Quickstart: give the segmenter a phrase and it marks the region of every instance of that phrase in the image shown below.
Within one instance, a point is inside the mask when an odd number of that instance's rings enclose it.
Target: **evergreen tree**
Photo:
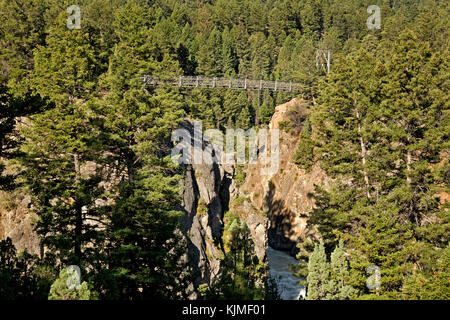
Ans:
[[[426,279],[432,283],[439,280],[431,276],[435,263],[432,257],[441,252],[446,246],[441,240],[448,227],[448,217],[438,203],[438,174],[432,175],[432,169],[440,159],[439,153],[445,145],[445,128],[449,125],[445,113],[446,106],[443,71],[446,67],[437,54],[431,55],[428,44],[414,41],[415,35],[406,30],[393,45],[393,54],[384,56],[388,61],[383,65],[362,49],[345,64],[338,63],[321,92],[322,105],[313,110],[312,119],[315,132],[315,144],[320,146],[313,152],[319,156],[321,165],[336,180],[328,191],[318,187],[315,192],[316,206],[308,224],[317,227],[329,251],[335,244],[337,235],[346,240],[350,249],[350,270],[349,283],[360,292],[362,299],[402,297],[402,290],[410,291],[417,279]],[[365,285],[366,269],[371,265],[377,265],[382,271],[381,291],[370,292]],[[376,79],[383,79],[381,89]]]
[[[221,65],[221,69],[225,77],[232,77],[236,75],[237,71],[238,63],[236,54],[235,49],[234,38],[233,40],[232,34],[226,26],[222,34]]]
[[[355,295],[357,292],[353,287],[347,284],[350,275],[343,245],[342,239],[331,254],[331,262],[327,261],[324,244],[321,240],[319,244],[316,244],[314,250],[309,258],[308,264],[307,287],[307,300],[341,300],[348,299]]]
[[[56,276],[53,269],[55,262],[53,259],[40,259],[36,256],[29,254],[26,250],[18,253],[9,237],[4,240],[0,241],[0,300],[41,300],[46,299],[51,285]]]
[[[1,9],[0,16],[2,23],[0,27],[0,40],[1,46],[0,57],[2,73],[7,75],[7,87],[15,97],[25,97],[31,93],[29,81],[33,70],[34,63],[33,50],[39,45],[43,45],[45,38],[45,13],[48,8],[48,4],[44,1],[34,0],[16,1],[2,0],[0,4]]]
[[[222,39],[221,34],[218,29],[214,27],[209,34],[204,33],[200,35],[199,40],[201,44],[198,54],[198,65],[197,72],[202,75],[207,76],[221,76],[222,74],[221,64],[222,50]]]
[[[301,11],[302,31],[308,35],[309,35],[315,40],[319,40],[320,34],[323,29],[323,15],[321,6],[318,0],[308,0],[304,2],[303,7]]]
[[[330,265],[330,278],[331,278],[326,287],[328,292],[327,299],[334,300],[340,300],[349,299],[356,294],[356,290],[354,288],[347,284],[350,273],[348,269],[348,264],[346,256],[344,249],[344,245],[342,239],[331,254]]]
[[[294,160],[297,165],[302,168],[309,172],[311,168],[314,163],[314,141],[311,137],[311,125],[309,119],[306,119],[300,135],[300,139],[296,151],[294,155]]]
[[[64,269],[60,272],[59,276],[51,286],[49,295],[48,300],[92,300],[91,292],[89,290],[87,282],[83,281],[77,288],[77,283],[73,283],[73,288],[68,288],[69,277],[74,277],[74,273],[68,271],[68,269]]]
[[[179,249],[182,243],[174,232],[179,216],[179,178],[178,171],[168,155],[170,134],[179,124],[182,114],[180,97],[176,92],[161,88],[154,91],[143,91],[140,76],[160,72],[170,75],[177,71],[176,64],[169,55],[165,55],[163,60],[158,62],[158,50],[148,39],[153,35],[148,22],[148,11],[134,3],[130,3],[115,13],[116,31],[120,40],[110,60],[110,65],[107,76],[102,80],[108,94],[94,103],[98,116],[96,120],[103,150],[108,150],[109,155],[102,160],[106,166],[113,166],[117,172],[123,172],[121,181],[113,188],[114,204],[103,208],[109,222],[106,228],[108,244],[104,258],[108,267],[104,270],[98,270],[100,285],[108,298],[139,299],[173,297],[181,290],[177,289],[177,278],[181,271],[178,262]]]
[[[83,174],[82,169],[87,162],[95,158],[96,154],[90,147],[92,138],[86,102],[95,87],[96,63],[95,51],[90,44],[90,35],[80,30],[68,30],[65,24],[64,14],[60,16],[56,23],[49,31],[46,46],[39,46],[35,52],[35,66],[31,85],[35,91],[50,103],[46,111],[31,117],[31,125],[21,128],[26,141],[21,148],[23,155],[20,160],[23,167],[22,176],[24,185],[32,194],[39,218],[35,228],[42,238],[42,245],[59,253],[59,258],[62,263],[70,261],[74,264],[80,264],[92,250],[83,251],[84,245],[94,242],[96,237],[92,232],[93,226],[87,223],[89,216],[96,217],[94,201],[102,193],[98,176]]]
[[[330,271],[330,267],[326,256],[324,247],[323,242],[318,243],[320,244],[316,244],[314,250],[309,258],[308,266],[307,287],[307,293],[306,300],[320,300],[325,298],[327,293],[326,290],[326,285],[329,277]]]

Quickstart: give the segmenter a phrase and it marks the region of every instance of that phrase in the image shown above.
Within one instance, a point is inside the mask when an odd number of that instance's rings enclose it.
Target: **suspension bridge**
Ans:
[[[147,87],[152,87],[164,85],[193,88],[224,88],[246,90],[266,90],[275,91],[300,92],[304,91],[305,87],[304,84],[289,82],[263,80],[241,79],[225,78],[215,77],[183,76],[166,77],[162,78],[151,75],[143,75],[142,80]]]

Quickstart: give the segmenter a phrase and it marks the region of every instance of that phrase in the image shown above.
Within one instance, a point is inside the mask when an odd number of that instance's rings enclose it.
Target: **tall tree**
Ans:
[[[318,243],[320,244],[316,244],[313,252],[309,258],[308,266],[307,287],[307,293],[306,300],[317,300],[324,299],[326,295],[326,284],[330,273],[329,266],[325,252],[324,246],[322,242]]]
[[[42,245],[58,253],[62,263],[71,262],[79,265],[86,257],[83,246],[94,241],[91,225],[87,224],[88,215],[96,216],[92,204],[102,191],[98,184],[98,177],[83,174],[82,169],[86,163],[96,157],[90,146],[92,139],[86,102],[95,88],[96,54],[90,43],[90,35],[80,30],[68,30],[65,24],[65,14],[61,14],[54,26],[50,28],[46,46],[39,46],[35,52],[35,66],[32,79],[32,86],[36,93],[48,100],[49,107],[45,112],[32,116],[30,125],[23,127],[22,133],[26,141],[21,149],[24,154],[21,160],[25,185],[33,194],[39,218],[36,228],[42,239]]]
[[[153,31],[148,22],[148,10],[132,2],[115,12],[114,26],[120,40],[110,58],[109,70],[102,83],[107,93],[95,103],[98,116],[98,129],[101,134],[102,149],[110,154],[103,159],[105,165],[112,166],[122,179],[111,191],[114,196],[114,203],[103,208],[108,217],[107,234],[108,244],[105,258],[106,270],[100,270],[99,281],[106,297],[126,299],[143,299],[173,297],[179,292],[177,281],[182,268],[177,265],[181,241],[175,234],[175,229],[180,213],[178,209],[180,200],[178,171],[168,155],[170,151],[170,134],[178,125],[183,114],[180,101],[181,96],[169,89],[143,90],[141,77],[146,74],[173,74],[177,72],[176,63],[168,54],[164,55],[163,61],[158,61],[158,49],[150,40]]]

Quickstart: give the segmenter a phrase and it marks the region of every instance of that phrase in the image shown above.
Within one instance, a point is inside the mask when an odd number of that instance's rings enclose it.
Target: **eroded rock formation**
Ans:
[[[36,214],[31,209],[32,206],[30,196],[26,195],[19,195],[2,191],[0,193],[0,240],[10,237],[18,252],[25,250],[32,254],[40,254],[40,242],[37,234],[33,230],[33,223],[37,218]]]
[[[307,220],[314,205],[314,201],[310,194],[314,191],[314,185],[322,184],[326,187],[330,180],[318,165],[314,165],[311,171],[307,173],[296,165],[293,160],[293,156],[296,150],[303,125],[302,123],[309,111],[306,107],[306,101],[294,99],[284,104],[276,107],[275,112],[269,124],[269,128],[280,129],[279,168],[276,173],[269,175],[261,175],[261,164],[249,165],[246,171],[246,179],[240,190],[249,197],[252,205],[266,214],[270,221],[268,232],[269,245],[275,249],[284,250],[290,250],[292,255],[296,253],[296,243],[303,237],[314,236],[313,230],[307,229]],[[280,128],[283,123],[288,129]]]
[[[222,238],[224,227],[223,214],[229,210],[234,211],[237,207],[229,208],[238,193],[238,188],[234,179],[236,168],[232,165],[227,165],[222,162],[214,162],[210,164],[203,162],[199,164],[192,164],[184,165],[185,173],[182,183],[184,187],[182,208],[184,215],[181,220],[182,230],[188,240],[188,255],[192,264],[198,272],[194,281],[194,287],[204,283],[211,284],[219,276],[221,269],[221,261],[225,253],[223,247]],[[255,246],[255,253],[261,262],[266,260],[267,234],[268,221],[257,210],[253,211],[240,205],[240,210],[245,212],[239,217],[246,222],[250,230]],[[182,128],[187,130],[194,138],[194,123],[187,120],[182,124]],[[201,146],[203,152],[209,143],[203,141],[195,147]],[[194,141],[192,141],[192,153],[195,153]]]

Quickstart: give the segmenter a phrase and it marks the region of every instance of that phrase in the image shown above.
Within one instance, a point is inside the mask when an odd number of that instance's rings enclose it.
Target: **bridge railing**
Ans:
[[[217,87],[220,88],[225,88],[249,90],[267,90],[278,91],[301,92],[304,90],[304,85],[298,83],[277,81],[263,80],[240,79],[213,77],[189,76],[176,76],[163,78],[151,75],[146,75],[142,77],[143,82],[148,86],[170,85],[174,86],[196,88],[194,87],[213,88]]]

